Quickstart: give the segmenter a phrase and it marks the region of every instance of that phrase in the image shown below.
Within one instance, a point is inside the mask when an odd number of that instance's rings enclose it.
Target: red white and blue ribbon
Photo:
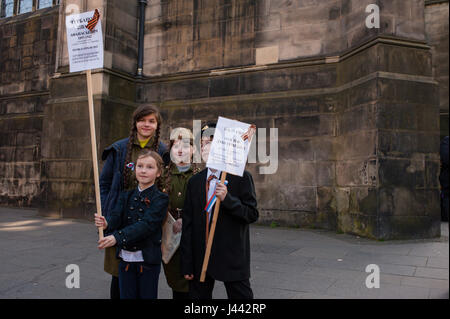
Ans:
[[[217,200],[217,196],[215,194],[215,186],[213,193],[213,194],[208,201],[208,202],[205,207],[205,212],[211,213],[212,207],[213,207]],[[225,180],[224,184],[227,185],[228,183],[229,182]]]
[[[126,163],[126,167],[132,169],[130,170],[134,171],[134,164],[135,163],[131,162],[127,164]]]

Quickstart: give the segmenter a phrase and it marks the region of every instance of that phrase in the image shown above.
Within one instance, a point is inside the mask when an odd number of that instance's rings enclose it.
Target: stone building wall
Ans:
[[[114,0],[66,0],[59,6],[56,50],[54,54],[55,72],[47,80],[47,96],[40,110],[40,156],[34,162],[40,162],[38,207],[42,214],[69,217],[91,218],[94,204],[85,75],[81,73],[69,73],[64,24],[65,9],[71,4],[78,4],[82,12],[98,8],[102,16],[105,45],[105,67],[93,71],[95,111],[99,152],[113,141],[128,136],[130,114],[137,105],[149,102],[157,104],[162,111],[165,128],[162,138],[167,140],[170,129],[179,126],[192,127],[193,120],[214,121],[219,115],[255,124],[261,128],[278,130],[278,165],[276,174],[261,174],[260,169],[268,165],[260,162],[247,164],[255,180],[261,224],[274,222],[289,226],[317,227],[381,239],[434,237],[439,235],[439,191],[437,183],[438,166],[439,116],[438,83],[446,78],[435,79],[436,65],[434,53],[438,47],[445,51],[435,36],[435,45],[429,46],[430,33],[426,27],[425,0],[298,0],[220,1],[198,0],[147,0],[144,46],[144,78],[136,78],[138,2]],[[380,7],[381,24],[379,29],[368,29],[365,24],[367,4],[376,3]]]
[[[56,53],[56,40],[58,25],[58,8],[49,8],[34,12],[4,19],[0,19],[0,165],[0,205],[23,206],[36,206],[40,195],[41,165],[41,148],[44,107],[49,98],[49,79],[54,70]]]
[[[427,41],[432,48],[433,66],[433,76],[439,84],[440,125],[441,138],[449,134],[449,0],[443,1],[427,0],[425,9],[425,24],[427,37]]]
[[[57,64],[55,73],[50,80],[51,96],[44,108],[42,151],[41,195],[39,205],[39,212],[44,215],[67,217],[90,218],[95,210],[95,197],[94,193],[86,79],[85,72],[69,73],[69,66],[65,26],[57,29],[60,49],[57,54]],[[137,8],[119,0],[100,0],[87,1],[68,0],[61,3],[59,17],[64,17],[67,9],[72,5],[78,5],[81,13],[99,8],[104,39],[104,68],[92,71],[93,90],[98,155],[101,170],[101,151],[112,142],[128,136],[130,115],[136,107],[136,80],[133,75],[136,69],[137,41],[137,31],[136,26]],[[64,18],[59,21],[64,24]]]
[[[184,1],[152,1],[147,11],[146,50],[144,73],[150,77],[140,90],[139,101],[159,103],[170,127],[182,125],[192,126],[192,120],[214,120],[220,115],[253,123],[262,128],[278,128],[279,160],[277,174],[261,175],[259,171],[260,164],[249,164],[248,168],[254,175],[261,215],[260,222],[332,229],[378,238],[433,237],[439,233],[437,172],[438,168],[437,147],[438,143],[437,100],[425,97],[435,96],[437,85],[432,76],[430,48],[425,44],[424,1],[378,1],[381,17],[381,29],[368,29],[365,24],[367,6],[372,1],[258,1],[255,7],[232,1],[213,8],[213,2],[194,1],[192,8]],[[175,53],[187,47],[194,48],[188,59]],[[235,35],[233,26],[251,26]],[[234,58],[230,56],[227,47],[234,47]],[[204,33],[189,33],[199,27]],[[204,51],[194,49],[208,44]],[[249,47],[255,54],[244,54]],[[183,23],[190,27],[189,32],[184,30]]]

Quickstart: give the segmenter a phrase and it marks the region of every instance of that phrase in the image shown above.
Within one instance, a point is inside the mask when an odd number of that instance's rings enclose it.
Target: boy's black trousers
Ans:
[[[189,291],[191,299],[212,299],[212,294],[215,282],[215,280],[206,274],[205,282],[202,283],[195,279],[189,282]],[[229,299],[253,299],[253,292],[251,288],[249,279],[231,282],[224,282],[228,298]]]

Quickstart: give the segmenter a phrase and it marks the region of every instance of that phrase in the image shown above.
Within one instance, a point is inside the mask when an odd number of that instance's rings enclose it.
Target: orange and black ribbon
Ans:
[[[89,20],[87,25],[86,28],[90,30],[92,32],[93,30],[97,24],[100,18],[100,15],[98,10],[96,8],[95,11],[93,18]]]

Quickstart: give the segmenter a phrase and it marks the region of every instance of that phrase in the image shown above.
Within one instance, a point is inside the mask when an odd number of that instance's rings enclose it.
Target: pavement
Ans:
[[[333,299],[337,298],[392,299],[449,299],[449,260],[448,223],[441,223],[442,234],[440,238],[422,240],[378,241],[322,230],[297,229],[251,225],[251,284],[256,299]],[[100,299],[109,298],[110,275],[103,271],[103,252],[96,247],[97,233],[93,223],[81,220],[44,218],[38,215],[36,210],[24,209],[0,208],[0,299],[48,298],[55,299]],[[368,288],[365,280],[374,276],[373,270],[366,271],[366,266],[376,264],[380,272],[379,288]],[[66,266],[74,264],[78,266],[80,278],[80,288],[66,288],[66,278],[72,278],[75,273]],[[171,293],[162,270],[159,280],[159,299],[171,299]],[[216,282],[213,298],[226,299],[226,293],[222,283]]]

